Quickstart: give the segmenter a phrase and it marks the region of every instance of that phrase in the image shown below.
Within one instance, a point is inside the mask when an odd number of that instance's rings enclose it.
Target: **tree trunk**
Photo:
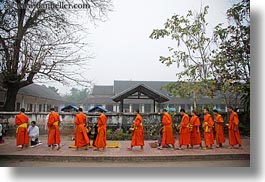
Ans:
[[[8,84],[7,93],[5,103],[3,109],[3,111],[8,111],[10,112],[15,111],[16,97],[19,90],[19,84],[17,83],[13,84]]]

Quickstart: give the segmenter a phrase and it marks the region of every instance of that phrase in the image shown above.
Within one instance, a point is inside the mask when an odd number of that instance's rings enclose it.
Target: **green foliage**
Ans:
[[[58,94],[59,94],[58,91],[59,91],[56,87],[50,86],[46,87],[45,85],[41,85],[44,86],[49,89]]]
[[[249,87],[250,79],[250,4],[249,0],[243,0],[227,10],[227,17],[229,21],[229,25],[224,28],[222,24],[218,24],[212,31],[207,31],[208,25],[205,18],[208,12],[208,6],[205,6],[200,13],[189,11],[185,16],[175,15],[166,21],[162,29],[154,29],[150,36],[153,39],[157,39],[169,37],[177,43],[175,48],[169,47],[169,56],[160,56],[159,60],[164,64],[169,66],[175,63],[178,68],[184,68],[177,75],[178,82],[169,84],[165,88],[170,91],[173,95],[178,95],[184,97],[192,98],[195,107],[199,95],[214,96],[216,92],[221,92],[227,105],[237,105],[240,98],[245,109],[249,111],[250,91]],[[212,32],[212,36],[207,36],[209,32]]]
[[[198,13],[190,11],[184,16],[175,15],[168,19],[164,25],[164,29],[154,29],[149,38],[156,39],[163,38],[167,36],[170,36],[172,40],[177,41],[177,48],[168,47],[171,56],[160,56],[160,61],[168,66],[176,62],[178,67],[183,66],[185,70],[177,74],[180,80],[186,77],[195,81],[205,80],[211,76],[208,71],[209,65],[210,48],[209,46],[212,39],[206,36],[206,29],[208,24],[205,20],[205,17],[208,12],[208,6],[205,6],[202,12]]]
[[[73,103],[83,103],[85,99],[86,100],[87,99],[89,94],[90,94],[90,90],[88,88],[82,89],[80,90],[76,88],[72,88],[71,91],[72,92],[68,95],[64,96],[64,97],[68,102]]]
[[[250,97],[250,36],[250,2],[247,0],[242,0],[227,11],[227,16],[229,20],[229,25],[226,27],[224,27],[220,24],[215,27],[215,41],[218,46],[218,50],[215,50],[214,55],[215,55],[212,61],[215,72],[214,76],[220,89],[225,93],[228,91],[235,93],[240,93],[241,97],[241,101],[246,111],[249,111]]]
[[[213,96],[214,84],[212,78],[213,78],[212,73],[210,69],[211,63],[210,61],[212,49],[211,48],[212,38],[208,37],[206,34],[208,24],[205,19],[208,12],[208,6],[205,6],[200,13],[189,11],[186,16],[175,15],[168,19],[164,25],[164,29],[156,29],[151,33],[150,38],[155,39],[163,38],[166,36],[170,36],[172,40],[176,41],[176,48],[169,47],[170,56],[165,57],[160,55],[160,61],[168,66],[172,65],[173,63],[177,64],[178,68],[181,67],[185,69],[177,74],[178,79],[182,80],[175,83],[171,83],[164,88],[168,90],[174,95],[178,95],[182,97],[191,97],[195,107],[199,95],[204,95]]]

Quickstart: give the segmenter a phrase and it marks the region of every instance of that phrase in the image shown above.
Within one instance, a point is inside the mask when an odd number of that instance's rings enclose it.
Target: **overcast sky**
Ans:
[[[179,0],[113,0],[113,12],[110,11],[107,22],[101,22],[96,26],[90,24],[86,40],[89,44],[88,52],[94,54],[94,59],[89,60],[86,76],[87,80],[92,80],[94,84],[101,85],[113,85],[113,80],[131,80],[160,81],[175,81],[178,68],[174,65],[167,67],[159,61],[159,56],[164,55],[168,55],[168,46],[173,46],[174,42],[169,39],[153,40],[148,37],[153,29],[162,28],[167,19],[175,14],[186,15],[188,10],[199,11],[202,5],[209,5],[209,12],[207,16],[207,20],[212,28],[218,23],[227,22],[225,14],[227,10],[235,0],[185,0],[187,1]],[[69,91],[69,87],[64,87],[59,84],[50,84],[59,88],[60,94]]]

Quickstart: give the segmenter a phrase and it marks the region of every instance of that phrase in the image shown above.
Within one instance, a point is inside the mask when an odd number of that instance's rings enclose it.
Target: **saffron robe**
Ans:
[[[137,114],[137,115],[134,121],[134,129],[132,137],[131,145],[132,147],[137,146],[144,146],[144,130],[142,124],[142,118],[140,114]]]
[[[27,116],[23,113],[19,113],[21,114],[16,115],[15,120],[16,125],[18,126],[16,132],[16,143],[17,147],[19,145],[25,145],[29,143],[28,130],[27,128],[29,120],[28,116]]]
[[[168,113],[164,113],[162,118],[163,130],[162,142],[162,146],[167,146],[165,145],[170,144],[174,145],[175,144],[175,140],[174,135],[172,124],[172,118],[170,114]]]
[[[59,114],[53,111],[51,112],[50,113],[48,119],[47,125],[48,129],[48,145],[60,144],[60,133],[59,126],[60,118]]]
[[[205,116],[204,114],[204,122],[203,126],[204,130],[204,138],[205,144],[208,148],[208,146],[214,144],[213,126],[213,120],[211,115],[210,114],[206,114]]]
[[[99,117],[98,120],[98,133],[96,138],[95,145],[98,148],[105,148],[106,146],[106,129],[107,119],[106,115],[102,113]]]
[[[91,142],[90,141],[89,139],[84,125],[86,121],[86,115],[84,113],[80,112],[81,113],[77,113],[75,117],[75,123],[76,127],[75,134],[75,146],[78,147],[82,147],[87,145]]]
[[[216,139],[216,144],[220,144],[225,142],[224,131],[223,123],[224,123],[223,117],[219,114],[218,113],[215,117],[215,123]]]
[[[181,125],[179,140],[179,146],[185,145],[189,145],[190,143],[190,133],[189,122],[189,118],[188,114],[185,114],[182,116]]]
[[[197,145],[203,144],[202,143],[200,129],[201,121],[200,123],[200,118],[197,116],[192,116],[190,120],[190,124],[192,125],[191,136],[191,142],[190,142],[192,146]]]
[[[229,136],[229,144],[232,145],[237,145],[237,144],[241,145],[241,140],[240,136],[239,127],[238,128],[239,121],[238,116],[236,112],[232,112],[230,115],[229,120],[228,130]]]

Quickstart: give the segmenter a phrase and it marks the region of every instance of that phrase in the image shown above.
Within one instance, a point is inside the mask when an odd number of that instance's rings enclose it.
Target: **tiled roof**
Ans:
[[[65,102],[66,102],[66,100],[58,94],[55,92],[44,86],[43,86],[36,84],[31,84],[29,85],[24,87],[19,90],[18,93],[19,94],[31,96],[43,98]]]

